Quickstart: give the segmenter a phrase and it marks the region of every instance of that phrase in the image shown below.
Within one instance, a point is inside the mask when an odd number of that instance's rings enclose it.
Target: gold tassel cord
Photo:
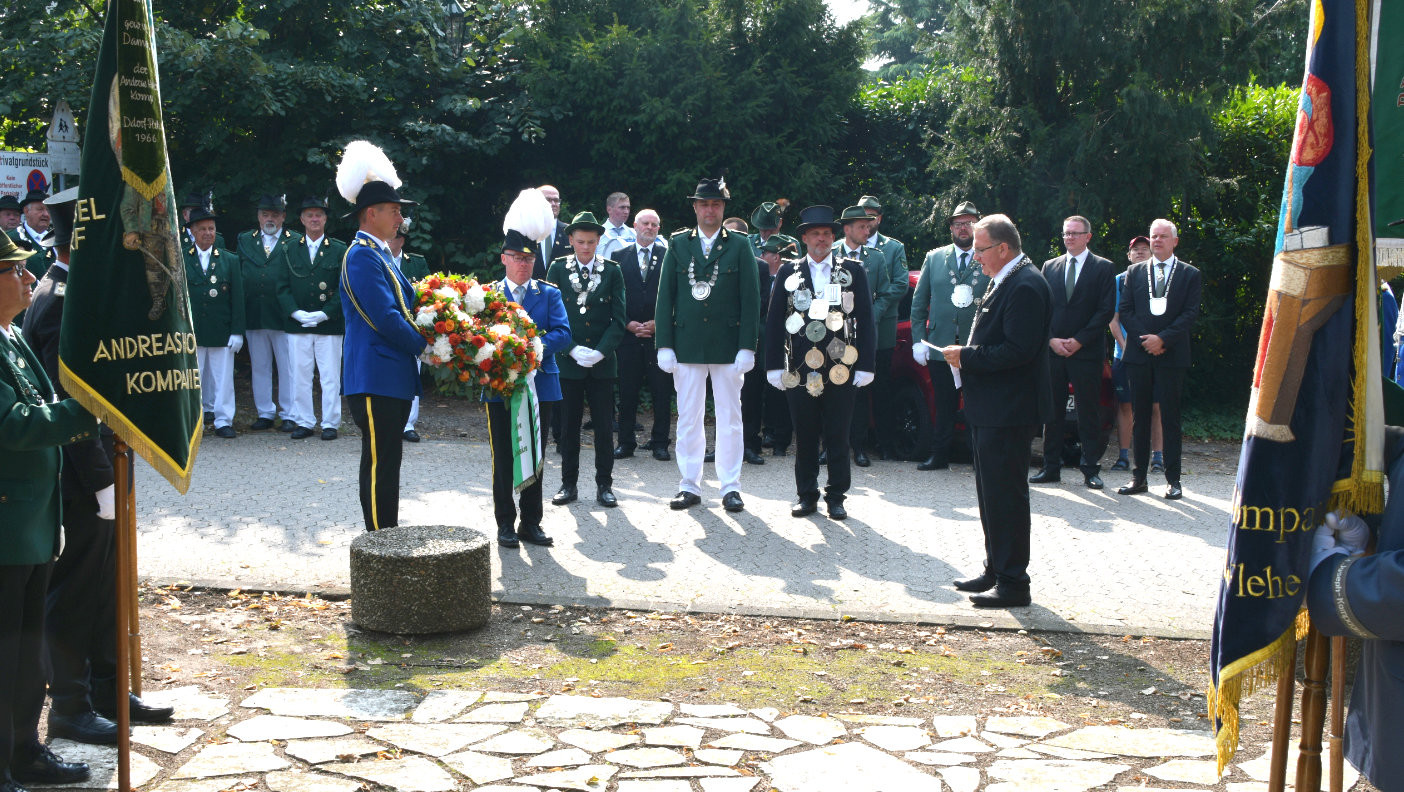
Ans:
[[[1239,742],[1240,716],[1239,707],[1242,697],[1273,686],[1295,656],[1298,641],[1304,638],[1310,625],[1308,612],[1302,609],[1291,627],[1269,645],[1227,666],[1222,670],[1217,688],[1212,686],[1206,691],[1207,713],[1211,720],[1220,723],[1215,735],[1218,774],[1222,775],[1226,767],[1236,754]]]

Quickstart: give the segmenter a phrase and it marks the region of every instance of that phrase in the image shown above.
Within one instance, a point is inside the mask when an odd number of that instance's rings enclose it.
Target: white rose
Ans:
[[[435,322],[435,314],[431,306],[418,310],[416,317],[416,324],[422,327],[432,327]]]
[[[513,382],[517,380],[519,376],[518,372],[514,369],[508,371],[507,382]]]
[[[501,337],[507,337],[512,335],[512,330],[507,324],[497,324],[490,327],[489,331],[495,335]]]
[[[434,292],[435,297],[446,302],[456,302],[460,297],[456,289],[448,286],[444,286]]]
[[[485,344],[484,346],[480,347],[474,357],[474,363],[480,363],[491,358],[494,354],[496,350],[494,346],[490,344]]]
[[[447,336],[440,336],[435,341],[432,347],[435,356],[439,358],[439,362],[447,361],[452,356],[452,348]]]
[[[544,355],[544,346],[542,340],[538,337],[531,339],[531,343],[533,351],[537,360],[540,361]]]

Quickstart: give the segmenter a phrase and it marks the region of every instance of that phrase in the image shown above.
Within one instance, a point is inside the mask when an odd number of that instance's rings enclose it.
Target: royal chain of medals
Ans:
[[[984,310],[987,310],[991,301],[1001,285],[1008,280],[1021,269],[1028,265],[1030,259],[1025,255],[1018,264],[1006,274],[1004,278],[997,280],[992,277],[986,291],[981,299],[982,310],[976,313],[972,321],[969,339],[967,343],[973,343],[974,334]]]
[[[601,281],[601,273],[593,268],[594,259],[591,264],[592,270],[588,280],[583,277],[582,266],[578,259],[574,259],[574,268],[569,271],[568,276],[573,289],[578,295],[576,299],[577,306],[584,307],[589,296],[599,285]]]
[[[978,271],[978,267],[966,265],[966,270],[963,275],[959,273],[948,264],[948,270],[952,287],[951,302],[957,308],[966,308],[974,302],[973,295],[973,277]]]
[[[18,332],[15,337],[11,338],[11,348],[5,358],[6,366],[17,385],[21,399],[27,404],[34,406],[39,406],[46,403],[46,399],[43,394],[39,393],[19,369],[23,368],[27,365],[18,348]]]
[[[786,318],[785,365],[780,380],[784,389],[799,387],[802,381],[810,396],[818,397],[824,390],[824,376],[820,371],[825,365],[825,353],[833,361],[828,370],[828,379],[835,385],[844,385],[851,377],[851,367],[857,360],[856,327],[852,316],[854,293],[846,290],[853,282],[852,274],[835,259],[830,272],[829,283],[823,294],[815,294],[801,287],[804,279],[799,268],[809,266],[806,257],[791,262],[797,269],[786,278],[783,285],[789,294],[788,302],[795,311]],[[803,365],[811,370],[802,379],[799,371],[791,369],[793,336],[802,334],[813,344],[803,358]],[[829,297],[834,287],[841,293],[837,310],[830,310],[833,305]],[[836,334],[822,351],[818,344],[830,331]]]
[[[1165,283],[1160,297],[1156,297],[1154,291],[1155,275],[1154,270],[1157,265],[1153,258],[1148,267],[1147,278],[1149,309],[1154,316],[1163,316],[1168,308],[1168,296],[1175,269],[1175,260],[1173,257],[1164,263],[1166,267]]]
[[[719,277],[720,267],[719,260],[713,263],[712,272],[709,279],[703,282],[697,280],[695,274],[696,257],[694,253],[690,258],[688,269],[688,281],[692,297],[698,301],[704,301],[708,299]],[[718,238],[713,244],[713,249],[722,242],[722,232],[719,232]],[[694,234],[699,233],[694,230]]]

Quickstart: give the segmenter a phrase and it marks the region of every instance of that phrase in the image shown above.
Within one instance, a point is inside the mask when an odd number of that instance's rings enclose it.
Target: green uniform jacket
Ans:
[[[58,553],[58,533],[61,517],[60,473],[61,469],[60,446],[95,436],[98,426],[96,419],[72,398],[52,404],[54,389],[41,364],[14,326],[17,342],[0,331],[0,565],[36,565],[48,563]],[[21,380],[47,403],[35,406],[23,398]]]
[[[242,335],[245,331],[245,306],[241,270],[237,256],[216,246],[211,248],[210,269],[208,273],[202,270],[196,248],[190,244],[183,252],[193,323],[198,345],[206,347],[226,347],[231,335]]]
[[[888,260],[889,268],[899,268],[903,271],[907,271],[907,257],[905,244],[898,240],[885,236],[880,233],[874,233],[870,240],[872,246],[882,251]]]
[[[286,320],[291,321],[278,302],[277,294],[280,281],[288,277],[287,259],[291,249],[302,243],[302,236],[284,228],[271,254],[265,254],[260,230],[256,229],[240,233],[237,239],[237,254],[240,261],[245,300],[246,330],[285,330]]]
[[[672,348],[678,362],[689,364],[733,364],[739,349],[756,350],[758,345],[760,308],[759,272],[752,246],[746,237],[722,227],[709,257],[703,258],[700,238],[695,228],[679,231],[672,236],[661,267],[655,316],[655,344],[657,349]],[[716,281],[707,300],[694,300],[688,278],[689,263],[695,259],[694,277],[697,282],[710,281],[714,268],[718,268]]]
[[[973,260],[973,247],[969,267],[963,279],[958,278],[959,260],[958,251],[953,244],[927,252],[920,274],[911,307],[911,331],[914,346],[924,340],[937,346],[962,345],[967,344],[973,319],[979,308],[990,279]],[[956,284],[953,279],[971,286],[973,299],[971,305],[957,309],[951,299]]]
[[[747,235],[752,247],[753,255],[759,260],[761,253],[761,248],[764,243],[758,232]],[[798,240],[786,234],[777,232],[773,235],[791,243],[795,246],[795,253],[787,255],[799,255],[803,253],[803,246]]]
[[[341,307],[339,283],[342,263],[348,249],[346,244],[325,236],[318,248],[315,262],[310,259],[305,241],[289,247],[287,251],[288,273],[278,284],[277,298],[284,320],[284,329],[291,334],[345,335],[345,326]],[[310,312],[323,311],[328,315],[328,319],[311,328],[306,328],[290,317],[296,309]]]
[[[578,304],[579,295],[568,276],[576,257],[572,255],[556,259],[548,271],[546,281],[560,289],[572,334],[573,342],[556,354],[560,379],[609,379],[617,377],[617,359],[615,351],[625,335],[626,315],[626,301],[623,275],[617,264],[603,259],[596,259],[596,263],[604,265],[600,283],[588,298],[584,307]],[[589,368],[582,368],[568,353],[577,345],[594,349],[604,354],[605,359]]]
[[[876,349],[881,350],[894,348],[896,343],[896,331],[900,304],[909,287],[909,281],[904,246],[900,256],[888,256],[881,248],[864,246],[860,249],[858,257],[866,272],[876,329]],[[840,240],[833,247],[833,251],[840,256],[851,259],[844,242]]]
[[[426,278],[431,274],[425,257],[418,254],[406,253],[401,258],[400,265],[402,273],[413,282]]]
[[[35,251],[25,262],[26,268],[38,279],[42,278],[50,265],[55,259],[51,249],[36,245],[23,230],[23,225],[6,233],[18,246],[26,250]],[[14,324],[19,324],[18,319]]]

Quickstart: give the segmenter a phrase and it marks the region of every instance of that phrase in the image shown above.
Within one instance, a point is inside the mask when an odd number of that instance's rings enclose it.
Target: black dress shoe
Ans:
[[[618,503],[617,499],[610,487],[605,486],[597,488],[597,502],[601,505],[610,508],[617,507]]]
[[[1110,469],[1113,471],[1129,471],[1130,467],[1129,460],[1125,458],[1118,458],[1118,460],[1114,463]]]
[[[1028,589],[1016,589],[997,585],[993,593],[971,595],[969,599],[975,608],[1006,608],[1027,606],[1031,604],[1031,597]]]
[[[652,452],[653,458],[659,461],[670,461],[672,458],[670,453],[666,447],[655,447]]]
[[[520,545],[516,531],[512,527],[503,528],[499,527],[497,538],[498,546],[506,548],[518,548]]]
[[[917,469],[921,471],[941,470],[949,468],[949,463],[943,458],[933,454],[925,460],[917,465]]]
[[[403,440],[408,442],[417,443],[421,441],[420,435],[413,429],[410,429],[403,432]]]
[[[1177,500],[1182,498],[1183,494],[1182,489],[1179,483],[1169,483],[1164,493],[1164,498],[1170,500]]]
[[[553,497],[551,501],[553,505],[565,505],[577,500],[577,490],[575,486],[571,485],[563,485]]]
[[[731,491],[722,496],[722,503],[725,510],[729,512],[740,512],[744,510],[744,503],[738,491]]]
[[[620,446],[614,449],[613,456],[616,459],[621,459],[633,457],[635,452],[635,448]]]
[[[1096,472],[1091,474],[1085,475],[1085,484],[1088,489],[1095,490],[1100,490],[1104,489],[1104,484],[1100,477]]]
[[[237,434],[231,425],[215,428],[214,433],[217,437],[228,439],[236,438]]]
[[[772,456],[779,457],[783,457],[787,456],[788,452],[788,447],[782,446],[777,446],[772,449]]]
[[[0,780],[0,792],[27,792],[27,790],[15,781],[9,780]]]
[[[854,452],[854,464],[860,467],[868,467],[871,465],[871,461],[867,454],[863,451],[859,450]]]
[[[21,760],[18,754],[10,766],[10,774],[15,782],[22,784],[42,784],[47,785],[73,783],[89,778],[89,768],[87,764],[65,762],[46,746],[41,744],[35,746],[27,760]],[[115,724],[113,724],[115,744]]]
[[[540,546],[549,547],[554,545],[554,541],[550,536],[546,535],[539,525],[535,526],[523,526],[518,533],[520,540],[535,545]]]
[[[763,436],[761,444],[762,448],[773,448],[775,444],[774,436],[766,432]]]
[[[791,505],[790,513],[794,517],[804,517],[813,514],[817,512],[817,500],[799,499]]]
[[[203,412],[203,420],[205,424],[212,424],[215,419],[215,414],[212,412]]]
[[[51,713],[48,719],[48,739],[62,738],[86,744],[101,745],[115,745],[118,741],[118,727],[116,723],[90,710],[68,715],[62,715]]]
[[[290,434],[290,439],[304,439],[310,437],[314,434],[314,430],[305,427],[297,426]]]
[[[1123,495],[1133,495],[1147,492],[1148,488],[1145,479],[1134,479],[1134,480],[1118,489],[1118,494]]]
[[[841,502],[836,502],[830,501],[826,503],[828,516],[832,519],[837,520],[844,520],[849,515]]]
[[[1035,484],[1054,483],[1060,482],[1060,471],[1055,469],[1044,468],[1037,473],[1029,477],[1029,483]]]
[[[335,440],[339,437],[337,428],[323,428],[321,435],[321,439],[325,441]]]
[[[698,494],[687,491],[679,491],[675,497],[669,503],[671,509],[676,510],[683,510],[700,503],[701,499]]]
[[[299,428],[295,422],[288,419],[283,419],[278,427],[278,431],[288,433],[293,432]]]
[[[130,720],[135,723],[141,723],[156,724],[169,722],[173,718],[174,707],[147,704],[135,694],[129,692],[128,696]],[[99,715],[115,723],[117,719],[116,711],[107,705],[100,705],[95,708]]]
[[[743,449],[743,458],[746,463],[754,465],[761,465],[765,464],[764,458],[758,453],[749,449]]]
[[[261,431],[270,429],[274,427],[274,422],[272,419],[259,417],[248,427],[252,431]]]
[[[969,592],[983,592],[987,591],[995,586],[997,581],[996,576],[986,573],[976,577],[954,581],[954,586],[958,591]]]

